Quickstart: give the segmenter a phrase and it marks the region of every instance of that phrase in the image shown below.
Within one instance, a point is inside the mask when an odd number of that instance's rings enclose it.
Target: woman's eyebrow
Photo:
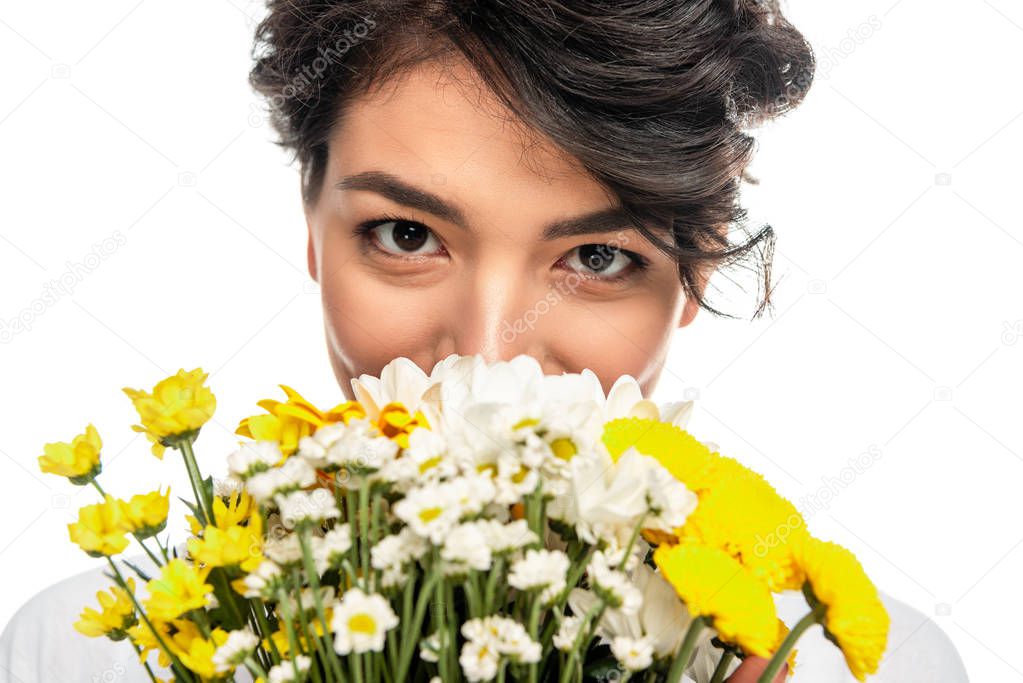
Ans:
[[[376,193],[398,204],[428,213],[468,231],[468,222],[461,209],[435,194],[406,182],[394,175],[383,171],[366,171],[342,178],[334,187],[339,190],[362,190]],[[575,236],[635,229],[623,207],[611,206],[568,219],[557,220],[545,226],[542,232],[542,239],[548,241]]]

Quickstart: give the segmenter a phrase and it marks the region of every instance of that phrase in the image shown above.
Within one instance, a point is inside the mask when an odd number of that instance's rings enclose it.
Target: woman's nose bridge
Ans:
[[[521,353],[539,355],[545,315],[550,313],[549,289],[546,284],[539,284],[510,267],[479,269],[473,276],[471,287],[460,300],[452,302],[455,310],[450,318],[458,354],[481,354],[488,360],[507,360]]]

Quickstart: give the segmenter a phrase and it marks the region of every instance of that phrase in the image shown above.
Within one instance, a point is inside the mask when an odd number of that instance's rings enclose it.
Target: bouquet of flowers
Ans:
[[[629,375],[620,377],[606,396],[593,372],[547,376],[530,356],[489,364],[480,357],[451,355],[428,374],[403,357],[389,363],[378,378],[366,375],[351,381],[356,399],[323,411],[283,384],[286,400],[259,400],[263,413],[239,421],[239,448],[226,458],[226,477],[217,481],[200,473],[192,446],[217,404],[201,368],[167,377],[149,392],[127,389],[156,458],[170,448],[180,453],[192,486],[187,542],[174,547],[165,537],[170,489],[118,499],[99,486],[101,439],[91,424],[69,443],[48,443],[40,469],[95,488],[103,501],[83,507],[69,527],[71,541],[108,564],[113,587],[98,594],[99,608],[86,607],[75,627],[87,636],[130,640],[154,682],[149,653],[179,681],[337,682],[622,680],[719,682],[749,655],[771,659],[760,680],[772,682],[786,663],[792,672],[797,638],[816,623],[842,651],[852,673],[859,681],[876,670],[886,644],[889,618],[872,583],[848,549],[811,537],[799,512],[762,477],[685,430],[693,402],[654,404]],[[808,611],[789,631],[776,614],[772,592],[802,590]],[[151,574],[117,557],[129,544],[134,537],[159,570]]]

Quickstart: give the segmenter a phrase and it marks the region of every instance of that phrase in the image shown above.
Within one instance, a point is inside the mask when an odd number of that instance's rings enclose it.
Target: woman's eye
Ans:
[[[385,252],[398,257],[413,256],[426,256],[437,252],[440,242],[430,229],[419,223],[403,220],[389,220],[367,228],[366,232],[375,239],[376,246]]]
[[[603,244],[586,244],[572,250],[566,258],[566,264],[569,268],[586,276],[595,276],[599,279],[612,280],[623,275],[627,269],[634,264],[643,267],[638,258],[632,257],[618,248]]]

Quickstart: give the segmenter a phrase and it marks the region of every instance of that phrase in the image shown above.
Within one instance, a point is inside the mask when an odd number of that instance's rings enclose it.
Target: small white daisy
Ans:
[[[334,647],[338,654],[345,655],[350,653],[379,652],[383,650],[387,631],[397,626],[399,621],[388,600],[378,594],[367,594],[356,587],[348,590],[335,605],[331,623],[331,627],[335,634]]]
[[[211,659],[217,672],[226,673],[241,665],[245,660],[255,649],[261,640],[248,628],[230,631],[225,642],[216,650]]]

